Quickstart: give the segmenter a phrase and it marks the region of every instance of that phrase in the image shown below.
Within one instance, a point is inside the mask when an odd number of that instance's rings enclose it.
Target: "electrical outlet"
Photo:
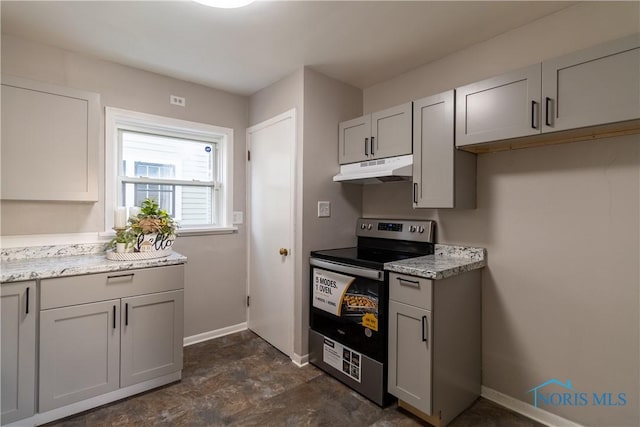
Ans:
[[[180,97],[175,95],[170,95],[170,104],[179,106],[184,107],[186,104],[186,100],[184,97]]]
[[[331,205],[329,201],[318,201],[318,217],[330,217],[331,215]]]
[[[233,224],[237,225],[242,224],[243,224],[243,212],[241,211],[234,211],[233,214]]]

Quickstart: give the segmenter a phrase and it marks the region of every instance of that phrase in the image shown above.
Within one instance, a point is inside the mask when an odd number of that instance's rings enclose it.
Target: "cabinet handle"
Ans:
[[[533,129],[537,129],[535,118],[535,114],[537,103],[535,100],[532,100],[531,103],[531,126]]]
[[[427,329],[426,326],[427,316],[422,316],[422,342],[426,342],[427,341],[426,330]]]
[[[414,204],[417,204],[418,202],[417,197],[418,183],[414,183],[413,186],[413,200]]]
[[[418,281],[409,280],[398,277],[397,279],[400,285],[405,286],[416,288],[420,288],[420,282]]]
[[[29,310],[30,300],[29,296],[30,294],[30,287],[27,287],[26,290],[26,301],[25,314],[29,314]]]
[[[113,309],[113,329],[116,329],[116,307],[114,304]]]
[[[372,136],[371,139],[371,154],[373,157],[374,153],[374,143],[375,137]]]
[[[128,311],[128,303],[125,303],[125,326],[128,326],[128,320],[129,316]]]
[[[552,124],[550,122],[550,111],[551,107],[550,107],[552,99],[550,97],[546,97],[545,100],[545,124],[548,126],[552,126]]]
[[[107,279],[113,279],[120,278],[133,277],[134,275],[134,273],[127,273],[129,274],[111,275],[107,276]]]
[[[367,156],[369,155],[368,148],[369,138],[367,138],[369,137],[365,138],[365,155]]]

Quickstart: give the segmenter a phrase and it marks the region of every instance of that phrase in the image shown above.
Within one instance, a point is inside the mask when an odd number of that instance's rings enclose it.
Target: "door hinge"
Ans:
[[[246,304],[248,308],[250,305],[250,296],[247,296],[246,300]]]
[[[247,151],[247,160],[249,161],[251,160],[250,151]]]

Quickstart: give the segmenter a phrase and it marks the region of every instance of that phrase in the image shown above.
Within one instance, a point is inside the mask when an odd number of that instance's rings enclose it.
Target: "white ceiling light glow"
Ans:
[[[201,4],[212,7],[223,8],[237,8],[246,6],[254,2],[254,0],[192,0]]]

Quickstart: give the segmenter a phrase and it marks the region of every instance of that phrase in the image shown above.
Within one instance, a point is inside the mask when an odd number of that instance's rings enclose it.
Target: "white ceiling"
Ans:
[[[568,2],[538,1],[484,2],[384,1],[259,1],[241,9],[214,9],[189,1],[51,1],[43,2],[2,0],[1,4],[2,32],[162,74],[244,95],[248,95],[284,77],[303,65],[360,88],[366,88],[414,68],[557,11],[572,4]]]

